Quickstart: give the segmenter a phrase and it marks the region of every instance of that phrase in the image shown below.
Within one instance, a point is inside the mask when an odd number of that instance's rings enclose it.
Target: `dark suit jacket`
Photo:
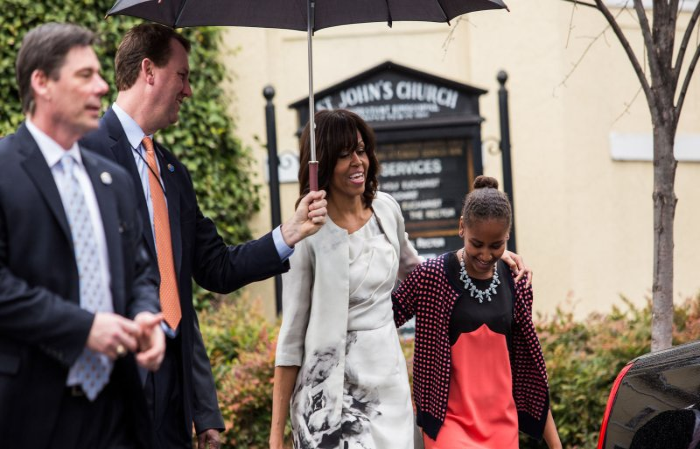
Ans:
[[[169,151],[155,142],[156,152],[166,193],[173,248],[182,312],[180,330],[182,338],[183,391],[187,433],[192,432],[190,423],[194,422],[197,432],[210,428],[223,429],[224,425],[218,406],[215,387],[210,365],[198,327],[197,320],[192,301],[192,277],[202,287],[218,293],[229,293],[249,283],[265,279],[288,270],[290,264],[281,262],[270,233],[257,240],[234,246],[227,246],[219,235],[213,222],[204,216],[199,208],[189,171]],[[131,174],[137,187],[135,202],[140,213],[144,229],[143,238],[147,245],[153,261],[157,264],[154,241],[146,202],[132,149],[121,124],[111,107],[105,114],[98,130],[89,134],[81,141],[83,145],[117,162]]]
[[[0,441],[15,448],[39,449],[63,447],[60,441],[49,441],[60,409],[60,402],[65,391],[68,370],[84,348],[94,315],[80,308],[78,274],[69,226],[53,176],[39,148],[26,127],[22,124],[16,133],[0,141]],[[94,187],[105,231],[109,260],[114,312],[131,318],[141,311],[158,312],[157,285],[141,240],[141,223],[133,207],[134,186],[127,173],[117,165],[88,151],[81,151],[85,167]],[[116,361],[111,381],[125,385],[130,393],[124,399],[134,416],[148,416],[134,358],[129,356]],[[101,173],[111,174],[111,185],[101,181]],[[143,434],[144,442],[151,436]]]

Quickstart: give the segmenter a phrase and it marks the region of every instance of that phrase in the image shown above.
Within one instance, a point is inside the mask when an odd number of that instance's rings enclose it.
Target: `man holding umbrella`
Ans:
[[[115,61],[117,100],[101,120],[99,129],[82,140],[85,146],[113,159],[127,169],[142,188],[136,195],[136,204],[145,225],[144,238],[160,273],[160,299],[168,334],[166,356],[160,370],[146,377],[145,390],[154,421],[156,437],[155,449],[191,448],[192,422],[198,435],[198,448],[219,448],[219,432],[224,428],[216,397],[215,385],[192,303],[192,277],[203,287],[219,293],[228,293],[252,282],[268,278],[289,269],[288,259],[296,242],[316,232],[325,222],[326,212],[325,192],[312,192],[299,205],[292,219],[260,239],[236,246],[227,246],[218,234],[214,223],[203,215],[198,206],[189,172],[168,150],[153,140],[153,134],[176,122],[181,104],[192,92],[189,84],[188,41],[170,28],[154,24],[141,24],[130,30],[120,44]]]

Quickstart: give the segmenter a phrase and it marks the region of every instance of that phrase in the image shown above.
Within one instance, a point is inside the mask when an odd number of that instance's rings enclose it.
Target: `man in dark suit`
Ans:
[[[49,23],[30,31],[23,40],[16,66],[18,84],[26,119],[16,132],[0,141],[0,441],[2,446],[31,449],[103,449],[150,448],[151,437],[139,421],[149,416],[136,364],[155,371],[164,357],[165,341],[161,328],[156,282],[140,237],[142,224],[133,206],[134,186],[128,174],[119,166],[78,146],[77,140],[86,132],[98,127],[101,97],[109,90],[99,73],[100,66],[92,47],[93,33],[76,25]]]
[[[192,303],[192,278],[204,288],[220,293],[228,293],[254,281],[262,280],[288,270],[288,259],[296,242],[317,231],[325,221],[326,209],[325,192],[313,192],[302,200],[292,219],[258,240],[235,246],[227,246],[218,234],[214,223],[203,215],[199,208],[189,172],[170,151],[152,140],[154,133],[176,122],[181,103],[192,94],[189,83],[188,41],[170,28],[152,24],[143,24],[135,27],[126,34],[118,49],[115,62],[117,99],[102,119],[98,131],[89,134],[82,142],[125,167],[139,187],[134,202],[144,225],[144,240],[153,259],[157,261],[161,282],[161,305],[165,314],[167,341],[166,357],[160,370],[147,377],[145,389],[155,424],[157,440],[154,446],[161,449],[191,448],[192,422],[198,435],[198,448],[218,448],[224,424],[218,406],[214,382]]]

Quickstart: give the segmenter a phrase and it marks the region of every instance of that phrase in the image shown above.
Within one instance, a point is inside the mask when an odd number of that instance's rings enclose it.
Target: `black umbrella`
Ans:
[[[359,23],[386,22],[391,27],[393,21],[414,21],[447,22],[460,15],[479,10],[507,8],[503,0],[118,0],[106,15],[118,14],[137,17],[174,27],[213,26],[243,26],[287,29],[307,31],[308,37],[309,106],[310,128],[314,129],[314,105],[312,61],[312,36],[315,31],[334,26]],[[315,133],[310,132],[310,190],[317,190],[317,171]]]

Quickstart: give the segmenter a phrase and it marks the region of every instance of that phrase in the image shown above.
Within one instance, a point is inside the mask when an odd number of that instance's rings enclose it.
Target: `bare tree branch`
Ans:
[[[450,28],[450,30],[448,34],[443,42],[442,46],[443,52],[443,61],[446,56],[450,46],[451,42],[455,40],[455,34],[458,27],[461,22],[464,21],[468,24],[476,28],[476,25],[467,18],[466,15],[458,17],[454,22]]]
[[[657,54],[652,50],[655,48],[651,28],[643,5],[642,0],[633,0],[634,8],[637,13],[638,18],[646,48],[645,49],[648,55],[650,69],[652,78],[656,74],[661,74],[661,68],[659,58]],[[654,8],[655,19],[660,13],[658,3],[663,3],[664,0],[654,2],[655,7]]]
[[[565,48],[568,48],[569,43],[571,35],[571,33],[574,27],[573,28],[573,23],[574,13],[576,9],[577,1],[573,1],[574,5],[572,8],[569,25],[567,36],[567,38]],[[570,0],[565,0],[568,1]]]
[[[670,0],[669,5],[669,7],[670,13],[674,15],[673,20],[675,21],[677,17],[679,10],[679,0]]]
[[[628,114],[632,105],[633,105],[642,89],[641,85],[637,90],[632,99],[627,103],[625,103],[625,108],[616,118],[612,123],[613,125],[619,121],[624,115]]]
[[[633,11],[626,7],[625,6],[624,10],[629,16],[632,20],[634,20],[638,25],[639,21],[639,20],[637,16]]]
[[[573,74],[596,42],[598,40],[602,37],[607,45],[610,46],[610,45],[607,39],[606,31],[611,28],[608,24],[597,36],[586,37],[591,40],[577,60],[572,64],[572,68],[567,73],[559,84],[554,88],[553,95],[554,97],[556,94],[556,89],[565,85],[568,80]],[[615,20],[625,11],[629,12],[627,8],[623,6],[614,17]],[[574,0],[562,0],[565,1],[571,1],[576,4],[580,3]],[[575,6],[572,10],[572,19],[573,17],[573,12]],[[634,17],[636,21],[636,16],[634,16]],[[567,42],[567,48],[568,46],[568,40]]]
[[[442,45],[443,53],[443,61],[446,55],[450,44],[454,39],[454,35],[457,28],[457,27],[461,21],[463,16],[459,16],[456,20],[454,24],[451,28]]]
[[[577,0],[562,0],[564,1],[574,3],[574,4],[588,7],[598,9],[596,5],[591,3],[581,1]]]
[[[580,64],[597,40],[604,36],[605,32],[611,27],[608,25],[596,36],[591,38],[591,42],[587,46],[578,59],[572,66],[571,70],[566,74],[564,78],[556,88],[554,89],[553,96],[555,96],[555,92],[558,87],[564,86],[568,80],[576,70]]]
[[[673,106],[673,99],[675,95],[677,84],[673,76],[673,64],[675,43],[677,31],[676,26],[678,18],[678,0],[653,0],[653,32],[652,39],[655,45],[654,52],[661,70],[655,74],[652,70],[652,84],[655,90],[656,84],[663,92],[659,97],[659,101],[664,104],[662,107],[667,111],[671,110]]]
[[[683,60],[696,24],[700,15],[700,0],[696,6],[690,18],[682,39],[673,70],[674,85],[677,85],[680,76]]]
[[[656,100],[654,96],[644,72],[627,38],[612,14],[602,0],[595,0],[597,6],[606,19],[616,35],[628,57],[639,80],[649,104],[652,116],[658,115],[658,109],[656,104]],[[648,30],[648,20],[646,20],[646,15],[643,15]],[[635,0],[635,7],[638,2],[641,6],[641,0]],[[643,32],[646,40],[647,35]],[[640,16],[640,21],[643,19]]]
[[[700,57],[700,45],[698,45],[695,50],[694,54],[687,71],[685,77],[683,84],[680,91],[676,107],[675,108],[675,117],[676,123],[680,116],[684,100],[692,78],[694,70],[697,64]]]
[[[649,65],[647,52],[644,52],[643,68],[646,78],[647,71],[646,71]]]

